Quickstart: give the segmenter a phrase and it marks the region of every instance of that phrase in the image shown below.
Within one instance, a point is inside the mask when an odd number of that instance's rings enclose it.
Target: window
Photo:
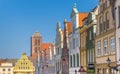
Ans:
[[[73,49],[75,49],[75,39],[73,39]]]
[[[77,67],[79,67],[79,54],[77,54]]]
[[[108,4],[107,6],[107,0],[106,0],[105,4],[105,8],[107,8]]]
[[[93,39],[92,38],[92,34],[90,30],[89,32],[89,40]]]
[[[5,71],[5,69],[2,70]]]
[[[37,53],[37,47],[35,47],[35,53]]]
[[[72,56],[70,56],[70,67],[72,67]]]
[[[75,55],[73,55],[74,66],[75,68]]]
[[[89,58],[90,60],[90,53],[89,55],[90,50],[88,50],[87,53],[87,63],[91,62],[90,61]]]
[[[38,40],[38,45],[40,45],[40,40]]]
[[[108,48],[108,41],[106,40],[104,40],[104,54],[107,54]]]
[[[103,10],[105,10],[106,6],[105,7],[105,3],[103,3]]]
[[[120,26],[120,7],[119,5],[118,11],[119,19],[118,17],[119,21],[119,28]]]
[[[111,41],[110,39],[111,43],[111,52],[115,51],[115,37],[111,37]]]
[[[11,71],[11,69],[8,69],[8,71]]]
[[[70,47],[69,45],[70,48],[68,49],[72,49],[72,41],[70,39]]]
[[[58,49],[58,55],[59,53],[59,47]]]
[[[37,39],[35,39],[35,45],[37,45]]]
[[[75,24],[73,24],[73,35],[75,32]]]
[[[99,40],[97,43],[97,54],[98,56],[101,55],[101,42]]]
[[[101,33],[103,29],[101,28],[103,28],[102,23],[102,17],[100,17],[99,20],[99,33]]]
[[[109,13],[107,11],[105,15],[106,21],[106,27],[108,30],[109,26]]]
[[[104,21],[103,26],[104,26],[104,30],[106,30],[106,23]]]
[[[90,64],[92,59],[91,56],[91,49],[89,49],[89,60],[90,58],[89,62]]]

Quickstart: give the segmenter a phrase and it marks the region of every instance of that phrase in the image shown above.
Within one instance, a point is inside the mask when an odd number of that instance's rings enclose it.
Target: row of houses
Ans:
[[[58,21],[56,31],[55,48],[56,52],[55,57],[55,74],[75,74],[79,73],[96,74],[120,74],[119,69],[120,61],[120,24],[120,1],[118,0],[99,0],[99,5],[94,8],[91,12],[79,12],[77,9],[76,4],[73,5],[71,16],[71,21],[64,20],[64,29],[61,28],[61,23],[59,22]]]

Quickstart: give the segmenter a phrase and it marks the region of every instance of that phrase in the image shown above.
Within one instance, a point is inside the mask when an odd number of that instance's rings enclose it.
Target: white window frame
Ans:
[[[104,41],[104,55],[107,55],[108,53],[108,40],[106,38]]]
[[[90,29],[89,34],[89,40],[92,40],[92,31]]]
[[[98,41],[97,44],[97,56],[100,56],[101,54],[101,41]]]
[[[111,37],[110,40],[110,50],[112,53],[115,52],[115,41],[115,37]],[[114,47],[112,47],[113,45]],[[114,41],[113,42],[113,40],[114,40]]]

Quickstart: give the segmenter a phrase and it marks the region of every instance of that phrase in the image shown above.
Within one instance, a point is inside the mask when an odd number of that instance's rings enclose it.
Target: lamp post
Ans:
[[[108,56],[107,63],[109,68],[109,72],[108,70],[109,74],[111,74],[111,70],[110,65],[111,61]]]

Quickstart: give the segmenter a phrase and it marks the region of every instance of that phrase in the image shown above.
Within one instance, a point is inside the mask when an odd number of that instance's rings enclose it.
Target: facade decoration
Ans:
[[[13,70],[13,73],[16,74],[29,74],[27,73],[31,74],[35,74],[35,67],[34,67],[32,62],[30,61],[25,53],[23,53],[21,57],[17,62]]]
[[[97,17],[97,27],[95,40],[95,44],[96,60],[96,74],[102,73],[105,74],[115,74],[116,71],[113,69],[116,65],[116,50],[115,46],[116,48],[115,43],[115,29],[114,20],[113,16],[114,17],[112,13],[112,7],[113,9],[112,5],[113,6],[111,2],[112,1],[114,0],[99,0],[99,8],[98,12],[99,10]]]

